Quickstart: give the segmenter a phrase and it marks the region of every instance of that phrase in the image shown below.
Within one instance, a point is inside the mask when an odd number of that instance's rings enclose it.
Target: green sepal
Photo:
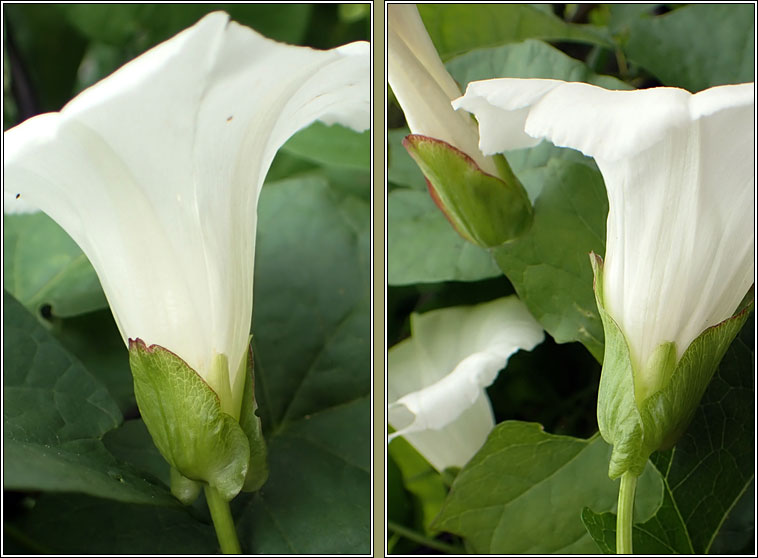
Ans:
[[[236,419],[222,411],[218,396],[203,379],[178,356],[157,345],[148,346],[140,339],[129,339],[130,365],[133,373],[135,396],[144,422],[156,446],[169,464],[186,479],[205,483],[214,488],[228,501],[235,497],[242,488],[248,467],[250,453],[248,439]],[[178,488],[181,494],[185,494],[184,488]]]
[[[614,446],[608,471],[610,478],[615,479],[627,471],[640,475],[651,452],[671,448],[687,428],[714,373],[729,346],[744,324],[753,308],[754,302],[751,298],[731,317],[703,331],[686,349],[679,361],[675,362],[676,347],[673,342],[660,344],[645,366],[649,369],[656,367],[653,379],[643,386],[636,381],[628,344],[618,325],[605,311],[603,301],[602,258],[592,253],[590,257],[595,278],[595,295],[605,334],[605,351],[598,396],[597,412],[599,428],[604,440]]]
[[[253,492],[259,490],[268,478],[267,446],[263,435],[260,417],[255,413],[258,407],[255,396],[254,364],[252,350],[248,350],[246,361],[246,370],[240,372],[245,374],[245,383],[240,418],[240,425],[248,440],[250,450],[249,455],[249,464],[242,490],[246,492]]]
[[[170,488],[173,496],[186,505],[191,505],[198,497],[202,488],[202,484],[184,476],[171,466],[170,473]]]
[[[443,141],[425,136],[411,134],[402,141],[404,146],[424,174],[430,194],[436,203],[459,234],[472,243],[487,248],[499,246],[524,234],[531,226],[533,219],[533,208],[525,190],[508,166],[504,158],[497,161],[503,179],[484,173],[471,157]]]

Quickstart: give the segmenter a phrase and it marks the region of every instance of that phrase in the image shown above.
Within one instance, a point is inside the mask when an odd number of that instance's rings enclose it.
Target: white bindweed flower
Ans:
[[[397,431],[389,437],[404,436],[439,472],[449,467],[461,467],[480,449],[494,425],[493,415],[485,388],[493,382],[512,354],[521,349],[530,350],[544,340],[544,332],[523,303],[515,295],[474,306],[445,308],[411,316],[412,336],[391,348],[388,353],[388,421]]]
[[[461,95],[461,90],[445,68],[428,34],[415,5],[411,4],[390,4],[387,8],[388,80],[394,94],[402,108],[411,132],[444,141],[471,157],[484,172],[497,176],[497,169],[491,158],[483,156],[478,147],[478,134],[475,122],[467,115],[455,112],[450,105],[451,101]]]
[[[657,374],[667,349],[673,342],[677,361],[700,334],[732,316],[754,280],[754,83],[716,87],[694,94],[673,87],[631,91],[609,91],[589,84],[536,79],[499,79],[470,83],[465,95],[452,104],[475,114],[480,124],[481,149],[488,154],[537,143],[544,137],[559,146],[575,148],[594,158],[604,177],[609,201],[606,250],[603,274],[603,306],[622,331],[629,348],[638,403],[659,389],[666,379]]]
[[[328,124],[339,123],[360,131],[369,127],[369,43],[360,42],[325,51],[282,44],[266,38],[251,29],[230,21],[226,13],[216,12],[134,60],[73,99],[61,111],[37,116],[4,133],[5,204],[17,199],[40,208],[61,225],[80,246],[96,270],[124,341],[134,337],[167,349],[181,357],[220,394],[224,384],[238,386],[235,376],[246,355],[251,322],[257,201],[266,173],[279,147],[298,130],[318,119]],[[211,377],[221,355],[228,360],[229,378]]]

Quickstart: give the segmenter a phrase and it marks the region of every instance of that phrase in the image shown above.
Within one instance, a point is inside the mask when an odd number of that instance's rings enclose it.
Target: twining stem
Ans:
[[[632,543],[633,515],[635,492],[638,477],[629,471],[622,474],[619,492],[617,516],[616,541],[616,554],[633,554]]]
[[[421,544],[429,548],[448,554],[463,554],[463,549],[425,536],[390,520],[387,524],[388,530],[392,531],[401,536],[416,543]]]
[[[219,543],[223,554],[241,554],[241,550],[237,536],[235,526],[228,503],[215,488],[209,486],[205,486],[205,495]]]

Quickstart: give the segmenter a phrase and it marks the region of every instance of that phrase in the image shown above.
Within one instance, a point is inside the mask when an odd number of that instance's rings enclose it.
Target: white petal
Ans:
[[[692,115],[705,115],[669,131],[661,143],[620,163],[596,158],[606,182],[610,204],[604,277],[606,306],[626,333],[638,363],[642,368],[653,351],[661,342],[675,341],[679,358],[701,331],[731,316],[753,281],[754,271],[754,144],[752,123],[753,104],[751,96],[745,103],[693,108]],[[739,89],[752,91],[752,83],[725,91],[732,101],[740,100]]]
[[[483,445],[494,425],[494,420],[489,400],[483,390],[481,396],[459,416],[456,420],[437,430],[432,429],[413,432],[406,432],[403,436],[436,470],[443,471],[449,467],[463,467]],[[391,435],[390,440],[395,436]]]
[[[753,281],[754,269],[754,90],[754,83],[716,87],[693,95],[681,89],[661,88],[633,91],[608,91],[588,84],[510,79],[471,83],[464,98],[456,102],[479,117],[482,142],[490,152],[511,149],[519,134],[503,127],[503,122],[523,123],[524,131],[535,139],[545,138],[562,147],[571,147],[595,158],[605,180],[609,201],[604,279],[605,307],[620,325],[630,343],[636,369],[642,369],[659,343],[676,342],[678,357],[703,330],[731,316]]]
[[[438,53],[431,40],[415,5],[411,4],[390,4],[387,8],[387,19],[388,31],[393,34],[393,40],[401,40],[446,96],[451,99],[460,95],[460,89],[443,65]],[[392,60],[390,65],[394,65]]]
[[[491,413],[484,389],[492,383],[511,355],[520,349],[530,350],[544,339],[544,332],[520,301],[513,296],[475,306],[449,308],[412,316],[411,328],[413,336],[390,349],[388,356],[388,398],[391,403],[388,410],[390,424],[399,431],[392,436],[403,435],[413,444],[410,434],[429,431],[438,432],[423,439],[428,441],[442,439],[438,431],[457,432],[460,439],[467,439],[464,427],[453,424],[462,419],[472,430],[468,445],[457,442],[445,451],[449,458],[453,454],[458,458],[438,468],[465,463],[478,449],[493,425]],[[443,463],[431,444],[421,452],[432,462]],[[478,411],[471,411],[472,406],[479,406]]]
[[[668,129],[686,124],[689,120],[688,105],[689,93],[683,89],[667,88],[627,91],[607,90],[590,84],[565,82],[554,80],[505,78],[470,83],[460,106],[465,109],[470,106],[480,123],[481,142],[485,153],[500,152],[524,146],[518,132],[518,121],[523,123],[523,131],[535,140],[548,139],[557,146],[577,149],[589,156],[601,157],[608,160],[617,160],[648,148],[661,140]],[[494,127],[498,120],[508,118],[503,112],[513,114],[513,125],[505,129]]]
[[[709,116],[720,111],[750,107],[754,106],[756,91],[754,83],[743,83],[745,84],[727,85],[713,87],[697,93],[692,96],[690,100],[690,104],[691,118],[694,120],[705,116]]]
[[[39,211],[39,208],[27,202],[20,194],[7,191],[3,191],[3,212],[6,214],[20,214],[35,213]]]
[[[450,373],[437,382],[405,395],[390,405],[389,414],[393,427],[398,427],[400,434],[431,429],[439,430],[456,419],[482,395],[482,389],[490,385],[503,365],[503,361],[496,354],[483,352],[469,356]],[[402,418],[403,411],[400,405],[412,414],[413,418],[404,425],[397,423],[394,417]]]
[[[483,156],[478,148],[478,134],[475,122],[467,114],[455,112],[449,103],[460,94],[460,89],[445,68],[432,43],[415,6],[393,4],[388,6],[388,28],[387,32],[388,50],[388,80],[394,94],[404,111],[409,128],[415,134],[420,134],[445,141],[467,154],[488,174],[498,175],[493,161]]]
[[[226,14],[216,12],[133,61],[75,98],[59,113],[36,117],[5,133],[5,190],[17,191],[56,220],[82,248],[95,267],[124,339],[135,336],[172,350],[204,375],[215,352],[228,354],[233,374],[245,352],[250,325],[257,197],[269,166],[278,148],[296,131],[319,118],[361,129],[369,123],[369,45],[355,44],[328,51],[279,44],[229,20]]]
[[[614,161],[627,157],[651,147],[663,139],[668,130],[688,123],[687,100],[690,94],[686,90],[671,88],[661,88],[627,91],[613,91],[582,83],[566,83],[554,89],[535,105],[530,112],[526,125],[526,132],[533,137],[545,137],[558,146],[577,149],[588,155]]]
[[[502,78],[469,83],[465,95],[453,101],[452,105],[455,110],[463,109],[475,115],[479,124],[480,148],[485,155],[491,155],[514,149],[536,146],[542,139],[529,136],[524,129],[530,107],[550,91],[565,82],[546,79],[518,79]]]

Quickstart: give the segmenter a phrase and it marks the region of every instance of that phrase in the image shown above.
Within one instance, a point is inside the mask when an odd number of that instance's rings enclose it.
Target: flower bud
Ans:
[[[530,227],[533,219],[533,209],[524,189],[514,175],[509,183],[483,171],[469,156],[443,141],[419,135],[409,135],[402,143],[424,173],[431,196],[458,233],[470,242],[486,248],[496,247],[521,235]]]

